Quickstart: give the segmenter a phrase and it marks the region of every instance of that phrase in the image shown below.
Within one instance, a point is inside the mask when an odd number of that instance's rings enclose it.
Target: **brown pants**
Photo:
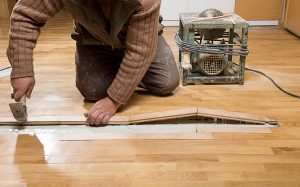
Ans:
[[[123,51],[119,49],[113,49],[109,46],[93,45],[83,45],[77,42],[76,47],[75,64],[76,62],[76,86],[86,100],[93,101],[99,100],[107,96],[107,90],[116,76],[124,55]],[[159,35],[158,40],[158,46],[156,54],[153,61],[144,77],[143,78],[139,86],[156,95],[163,95],[170,94],[179,84],[179,72],[172,52],[162,35]]]

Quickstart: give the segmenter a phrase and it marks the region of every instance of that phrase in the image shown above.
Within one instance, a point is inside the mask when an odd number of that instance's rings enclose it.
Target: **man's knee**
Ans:
[[[178,75],[177,77],[175,74],[175,76],[163,79],[160,81],[152,85],[148,85],[146,89],[153,93],[153,94],[160,95],[167,95],[172,93],[179,85],[180,80]]]
[[[160,95],[166,95],[170,94],[178,87],[179,83],[180,82],[174,82],[176,81],[172,82],[171,84],[164,84],[159,86],[156,91],[155,94]]]
[[[87,100],[93,101],[97,101],[106,97],[107,95],[107,90],[106,88],[102,88],[98,86],[94,85],[96,84],[91,84],[84,82],[83,83],[77,82],[76,85],[77,88],[80,92],[83,97]]]
[[[178,67],[177,67],[175,59],[170,47],[162,36],[159,37],[158,45],[158,49],[153,61],[144,78],[142,82],[143,83],[145,88],[152,93],[158,95],[165,95],[169,94],[179,86],[180,79],[179,74]]]

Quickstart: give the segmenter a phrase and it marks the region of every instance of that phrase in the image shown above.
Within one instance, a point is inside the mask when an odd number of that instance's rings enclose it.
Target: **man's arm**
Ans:
[[[129,22],[127,34],[126,39],[126,48],[125,55],[122,62],[119,70],[113,82],[109,88],[108,93],[111,98],[119,103],[123,104],[127,102],[133,93],[135,89],[142,79],[147,71],[153,59],[156,52],[157,47],[159,10],[161,1],[159,0],[142,0],[142,6],[137,13],[132,16]]]
[[[157,46],[159,14],[161,0],[142,0],[142,6],[130,19],[127,30],[125,55],[115,79],[108,90],[108,97],[97,102],[90,111],[86,114],[87,118],[87,124],[94,125],[104,124],[108,122],[109,118],[113,116],[121,104],[125,104],[129,99],[144,76],[153,60],[156,52]]]
[[[25,94],[30,95],[32,88],[33,90],[34,82],[33,53],[33,49],[35,48],[37,40],[40,34],[40,28],[46,23],[47,19],[53,16],[62,9],[62,5],[61,0],[19,0],[15,6],[12,13],[11,18],[11,22],[9,36],[9,45],[7,51],[7,56],[10,63],[12,67],[11,79],[15,94],[15,99],[18,100]]]

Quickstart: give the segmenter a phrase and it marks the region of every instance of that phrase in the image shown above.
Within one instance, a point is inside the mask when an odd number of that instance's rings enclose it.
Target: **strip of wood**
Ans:
[[[142,123],[149,122],[161,121],[165,120],[180,119],[190,117],[202,117],[217,118],[227,120],[233,120],[238,121],[251,122],[259,124],[263,124],[274,121],[266,117],[256,115],[234,112],[219,110],[203,108],[188,108],[184,109],[173,110],[164,112],[149,113],[127,116],[119,116],[117,115],[111,118],[108,124],[115,125],[125,125]],[[12,117],[0,117],[0,125],[82,125],[86,124],[86,119],[83,115],[81,116],[34,116],[28,117],[28,121],[24,123],[18,122]]]
[[[197,126],[197,131],[198,133],[205,132],[209,132],[214,133],[212,132],[225,133],[254,133],[265,134],[269,134],[273,132],[270,129],[270,128],[262,126],[245,126],[247,127],[240,125],[206,125],[204,126]]]
[[[156,140],[192,140],[196,139],[201,140],[209,140],[213,139],[212,133],[204,132],[202,133],[105,133],[93,134],[85,135],[87,134],[79,135],[74,135],[68,134],[62,135],[59,139],[62,141],[84,141],[103,140],[149,140],[147,139]]]
[[[83,115],[81,116],[42,116],[28,117],[27,122],[20,122],[16,121],[13,117],[0,117],[0,125],[26,125],[30,126],[41,125],[82,125],[86,124],[86,119]],[[129,117],[127,116],[113,116],[110,120],[108,124],[128,125],[129,123]]]
[[[187,108],[185,109],[181,109],[163,112],[151,113],[141,114],[137,115],[133,115],[129,117],[130,121],[128,122],[131,124],[147,122],[159,121],[163,120],[178,119],[188,117],[196,117],[197,115],[198,108]]]
[[[221,110],[213,109],[202,108],[198,108],[197,116],[210,117],[212,117],[225,119],[230,120],[244,121],[262,124],[265,124],[266,122],[275,121],[273,120],[272,120],[267,117],[250,114],[244,113],[234,112]]]

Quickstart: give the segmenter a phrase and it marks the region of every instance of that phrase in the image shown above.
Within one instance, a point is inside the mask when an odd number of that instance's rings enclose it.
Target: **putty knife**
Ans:
[[[27,115],[26,98],[26,93],[20,100],[19,102],[11,103],[10,102],[9,106],[13,115],[16,120],[22,122],[26,122],[27,120]],[[13,100],[14,96],[14,95],[12,94],[11,96]]]

